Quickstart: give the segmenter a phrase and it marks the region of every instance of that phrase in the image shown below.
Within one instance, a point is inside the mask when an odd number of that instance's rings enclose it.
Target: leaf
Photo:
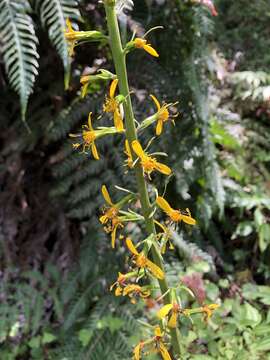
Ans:
[[[270,351],[270,337],[268,337],[259,341],[257,340],[252,346],[252,350],[257,351]]]
[[[80,341],[81,341],[83,347],[86,347],[89,343],[92,337],[93,333],[93,331],[88,329],[83,329],[79,331],[79,336],[78,336]]]
[[[40,336],[36,336],[36,337],[31,338],[29,342],[28,343],[29,347],[33,349],[36,349],[40,347],[41,336],[40,338]]]
[[[245,311],[244,314],[245,320],[250,321],[251,327],[252,325],[253,324],[257,324],[261,322],[261,316],[259,312],[256,308],[252,306],[248,303],[245,303],[244,306]]]
[[[264,323],[259,325],[254,328],[254,333],[257,337],[258,336],[270,335],[270,328],[269,324],[266,324]]]
[[[238,236],[245,237],[250,235],[254,231],[253,224],[251,221],[242,221],[244,222],[240,222],[237,227],[235,232],[233,234],[231,238],[232,238],[232,240],[236,239]]]
[[[29,97],[33,90],[35,79],[38,74],[38,60],[39,56],[37,50],[38,40],[35,33],[34,25],[32,19],[28,14],[31,12],[31,8],[29,4],[28,0],[23,1],[9,0],[0,0],[0,36],[2,44],[2,50],[5,67],[10,85],[20,97],[21,109],[21,115],[24,122]]]
[[[56,336],[50,333],[46,332],[45,331],[42,337],[42,344],[48,344],[56,340],[57,338]]]
[[[55,47],[58,53],[62,60],[63,65],[65,70],[65,87],[68,88],[68,83],[70,68],[70,59],[68,51],[68,46],[64,34],[64,30],[66,27],[66,18],[75,19],[79,18],[80,14],[78,8],[78,4],[77,0],[36,0],[36,8],[40,16],[41,21],[42,25],[48,29],[48,34],[50,39],[52,43]]]
[[[228,149],[233,149],[231,150],[239,149],[240,145],[235,137],[230,134],[220,123],[215,120],[211,122],[211,132],[213,136],[212,139],[214,143],[219,144],[223,146]]]
[[[270,225],[265,223],[266,224],[262,224],[259,229],[259,247],[262,253],[263,252],[264,252],[268,246],[270,242]]]
[[[270,286],[258,286],[258,296],[261,302],[264,304],[269,306],[270,304]]]
[[[123,327],[124,323],[124,322],[121,318],[110,316],[112,315],[108,315],[100,320],[97,327],[103,328],[107,327],[110,329],[111,333],[115,333],[113,332],[117,331]]]

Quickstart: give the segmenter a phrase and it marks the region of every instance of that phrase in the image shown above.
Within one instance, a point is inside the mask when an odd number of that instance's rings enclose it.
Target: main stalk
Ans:
[[[127,99],[123,102],[125,117],[126,136],[130,144],[137,139],[136,130],[128,80],[125,55],[122,47],[122,43],[115,8],[114,1],[108,0],[104,0],[110,41],[110,45],[117,77],[119,81],[119,85],[120,93]],[[152,211],[146,184],[141,166],[137,163],[134,170],[136,175],[137,185],[143,214],[145,221],[146,229],[149,235],[156,233],[155,229],[155,225],[152,217],[149,217]],[[178,329],[171,329],[171,339],[174,355],[180,358],[180,338]],[[150,250],[154,263],[164,271],[164,268],[160,254],[155,245],[153,245]],[[163,301],[167,304],[171,302],[168,285],[166,279],[162,280],[159,280],[159,284],[162,294],[166,294]]]

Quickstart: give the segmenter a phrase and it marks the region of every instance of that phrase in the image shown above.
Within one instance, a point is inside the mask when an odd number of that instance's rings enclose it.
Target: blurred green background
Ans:
[[[50,359],[57,360],[123,360],[131,358],[133,345],[149,333],[141,323],[153,318],[157,304],[140,302],[134,306],[125,298],[115,298],[108,290],[120,271],[124,272],[126,255],[120,243],[117,250],[111,250],[109,237],[103,232],[98,220],[103,201],[100,191],[102,184],[106,184],[117,200],[114,184],[134,190],[134,181],[122,166],[124,156],[121,138],[103,140],[97,144],[103,159],[99,161],[73,151],[68,134],[76,131],[86,122],[88,113],[100,114],[108,83],[92,84],[85,99],[80,99],[80,76],[104,68],[113,71],[108,46],[85,43],[76,49],[74,59],[70,62],[63,33],[65,17],[69,17],[77,22],[81,30],[97,29],[106,32],[103,6],[96,1],[54,0],[0,0],[0,188],[0,360]],[[190,207],[199,224],[191,230],[182,226],[174,240],[176,251],[165,254],[170,284],[184,283],[194,292],[195,298],[184,292],[182,300],[185,307],[204,302],[221,302],[221,306],[207,325],[199,317],[192,323],[186,319],[181,320],[183,359],[197,360],[270,359],[270,123],[270,5],[269,0],[215,0],[218,16],[211,16],[211,1],[173,0],[140,0],[135,2],[134,10],[127,7],[118,15],[124,42],[129,40],[134,29],[141,35],[151,27],[161,25],[165,29],[152,32],[148,39],[161,55],[157,61],[141,51],[132,53],[128,59],[129,76],[136,118],[139,122],[155,111],[148,94],[152,93],[166,102],[179,101],[176,127],[166,126],[166,131],[153,144],[154,149],[169,153],[167,162],[176,171],[167,186],[167,197],[176,208]],[[145,141],[154,135],[154,129],[148,129],[142,136]],[[162,190],[162,179],[157,176],[155,181]],[[133,236],[141,236],[135,228]],[[29,132],[21,117],[27,121]]]

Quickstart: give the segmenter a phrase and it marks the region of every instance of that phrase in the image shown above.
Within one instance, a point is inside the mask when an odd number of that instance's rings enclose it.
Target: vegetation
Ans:
[[[137,344],[153,337],[154,326],[159,324],[166,333],[163,341],[172,359],[270,359],[270,271],[269,264],[270,238],[269,109],[270,83],[267,27],[269,20],[269,5],[267,0],[252,3],[242,0],[193,1],[189,0],[139,1],[116,1],[123,48],[128,44],[135,29],[137,38],[141,38],[149,29],[158,27],[145,38],[159,54],[158,58],[138,49],[129,52],[127,62],[130,92],[136,125],[147,119],[136,133],[144,146],[155,136],[147,151],[169,154],[158,159],[173,170],[173,176],[151,173],[152,181],[146,182],[152,205],[156,199],[156,191],[166,199],[174,209],[189,209],[196,222],[195,226],[181,224],[170,239],[175,250],[167,249],[159,266],[165,274],[169,287],[178,287],[181,309],[199,309],[211,304],[220,304],[206,323],[202,311],[189,317],[181,314],[178,321],[180,355],[170,347],[175,335],[167,332],[167,318],[160,323],[157,314],[169,297],[162,296],[157,284],[144,279],[137,284],[151,287],[151,297],[130,302],[129,296],[115,296],[110,287],[116,280],[118,272],[129,273],[132,263],[124,241],[128,235],[136,245],[147,237],[143,220],[126,223],[123,240],[117,238],[115,249],[111,249],[111,235],[104,233],[99,219],[103,213],[102,185],[106,184],[114,203],[126,196],[137,199],[138,188],[133,170],[123,165],[127,159],[123,134],[110,135],[97,139],[96,144],[100,160],[95,160],[90,149],[85,155],[71,146],[79,140],[68,134],[78,134],[92,111],[93,127],[112,126],[112,116],[101,111],[116,71],[119,81],[119,100],[125,107],[128,95],[123,91],[115,57],[110,51],[104,4],[89,0],[66,0],[38,1],[0,0],[1,82],[0,182],[1,186],[0,237],[1,294],[0,309],[0,358],[9,360],[40,359],[94,359],[130,359]],[[174,125],[166,121],[161,135],[156,137],[156,124],[152,119],[158,111],[149,94],[153,94],[162,103],[173,103],[169,110],[172,117],[179,112]],[[67,17],[71,20],[73,29],[87,32],[87,42],[80,38],[72,56],[64,32]],[[154,217],[163,224],[167,217],[157,206]],[[142,215],[136,202],[125,207]],[[157,359],[165,354],[159,352],[144,358]],[[150,259],[156,263],[155,254],[149,255]]]

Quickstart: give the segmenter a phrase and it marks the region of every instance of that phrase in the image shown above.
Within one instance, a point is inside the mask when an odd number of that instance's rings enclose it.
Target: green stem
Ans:
[[[126,100],[123,105],[124,106],[125,118],[126,136],[130,144],[137,139],[136,129],[128,81],[125,56],[122,45],[117,18],[116,16],[114,2],[110,0],[104,0],[111,48],[114,63],[119,84],[120,93],[124,96]],[[139,195],[146,227],[148,234],[156,234],[155,227],[153,218],[148,218],[152,211],[146,184],[141,166],[137,163],[135,167],[135,171]],[[171,329],[171,340],[173,349],[175,356],[180,357],[180,335],[178,329]],[[150,250],[154,263],[164,271],[164,267],[162,262],[162,258],[158,249],[155,245],[152,245]],[[165,305],[171,303],[171,299],[169,289],[166,278],[162,280],[159,280],[159,284],[162,294],[166,294],[164,298]]]

